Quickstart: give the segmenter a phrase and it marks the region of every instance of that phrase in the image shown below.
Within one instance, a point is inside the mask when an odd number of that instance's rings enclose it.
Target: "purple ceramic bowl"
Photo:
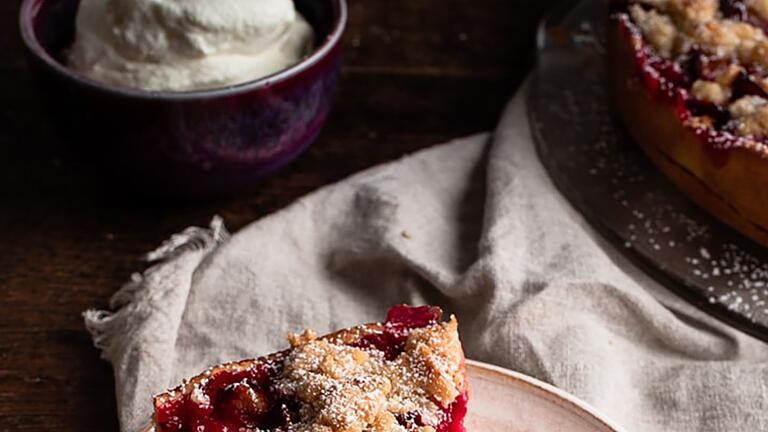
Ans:
[[[68,69],[64,63],[64,51],[73,43],[76,10],[80,0],[24,0],[21,8],[20,26],[23,39],[31,55],[31,67],[39,81],[41,93],[63,140],[94,167],[132,189],[155,195],[195,196],[225,194],[252,185],[260,178],[294,159],[315,140],[328,116],[340,69],[340,41],[347,19],[346,0],[295,0],[296,6],[316,31],[316,47],[313,53],[296,65],[270,76],[242,84],[211,90],[183,92],[151,92],[116,87],[89,80]]]

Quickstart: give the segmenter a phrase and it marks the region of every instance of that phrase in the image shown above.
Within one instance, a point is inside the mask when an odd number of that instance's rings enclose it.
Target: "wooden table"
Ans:
[[[205,225],[215,213],[222,215],[231,231],[287,205],[299,196],[365,168],[450,139],[493,128],[502,109],[531,66],[535,26],[548,2],[527,0],[350,0],[350,21],[345,38],[345,65],[337,101],[328,125],[316,143],[296,162],[267,180],[258,192],[226,201],[179,204],[150,203],[126,196],[111,196],[95,185],[99,180],[82,175],[76,163],[66,163],[54,148],[56,139],[32,94],[17,26],[18,0],[5,0],[0,6],[0,199],[0,431],[99,431],[118,430],[111,366],[101,360],[82,324],[81,312],[90,307],[106,308],[111,294],[135,271],[145,267],[140,257],[170,235],[190,225]]]

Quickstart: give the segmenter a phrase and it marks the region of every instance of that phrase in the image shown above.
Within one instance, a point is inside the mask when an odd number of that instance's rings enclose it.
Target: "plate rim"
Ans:
[[[615,432],[627,432],[607,416],[581,399],[555,386],[528,375],[495,365],[470,359],[466,359],[466,365],[474,368],[501,375],[537,389],[544,393],[554,397],[564,404],[564,408],[569,410],[575,413],[588,416],[591,420],[600,424],[608,430]],[[470,393],[473,385],[470,380]]]

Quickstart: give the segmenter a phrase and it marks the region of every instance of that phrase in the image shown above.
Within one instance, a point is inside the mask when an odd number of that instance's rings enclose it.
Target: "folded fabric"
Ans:
[[[580,396],[629,431],[768,431],[768,346],[734,330],[678,300],[623,259],[621,255],[595,234],[552,186],[535,153],[520,94],[511,103],[495,133],[461,139],[367,171],[305,197],[284,210],[255,222],[230,238],[217,218],[209,229],[192,228],[172,238],[150,256],[157,264],[125,286],[114,298],[115,312],[86,311],[86,323],[104,357],[114,368],[122,432],[135,432],[151,418],[151,396],[208,366],[229,360],[252,357],[286,347],[285,334],[309,326],[320,333],[379,318],[390,305],[403,302],[436,304],[459,317],[467,356],[529,374]]]

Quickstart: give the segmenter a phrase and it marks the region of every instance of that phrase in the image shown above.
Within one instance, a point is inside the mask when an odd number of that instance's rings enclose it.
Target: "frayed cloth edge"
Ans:
[[[88,309],[82,313],[85,326],[92,338],[95,347],[101,351],[102,358],[109,360],[109,353],[111,349],[109,341],[114,329],[118,327],[117,323],[131,310],[130,306],[136,299],[138,294],[147,288],[144,284],[145,276],[158,265],[176,258],[188,252],[208,249],[212,250],[229,240],[230,236],[221,217],[217,215],[212,218],[209,228],[190,227],[179,233],[173,235],[156,249],[145,255],[144,260],[154,265],[141,273],[135,273],[131,276],[131,280],[122,286],[112,297],[110,301],[110,310]]]

